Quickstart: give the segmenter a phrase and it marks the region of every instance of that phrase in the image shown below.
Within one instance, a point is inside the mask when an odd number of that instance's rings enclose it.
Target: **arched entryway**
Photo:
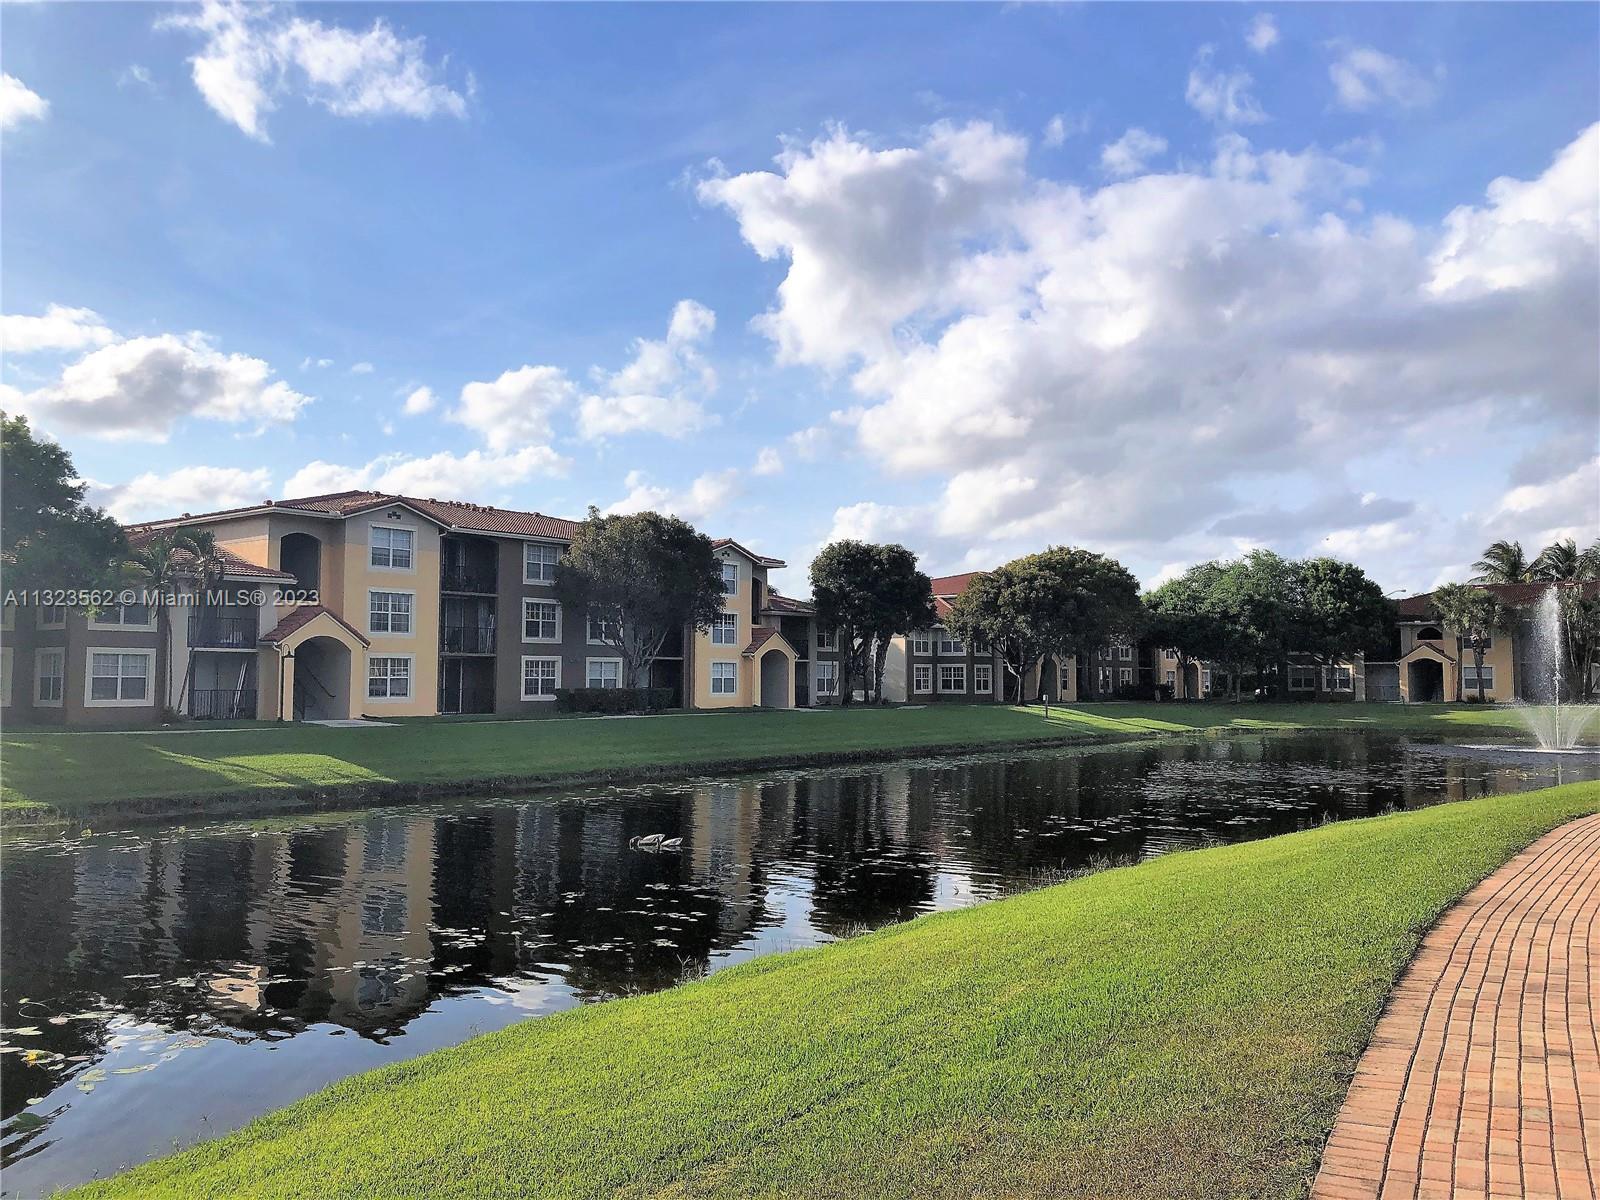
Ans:
[[[1410,702],[1439,702],[1444,700],[1444,675],[1443,664],[1436,660],[1428,658],[1418,658],[1407,664],[1408,679],[1407,698]]]
[[[348,720],[355,714],[350,693],[351,667],[351,650],[332,637],[318,636],[303,642],[295,651],[293,710],[296,720]]]
[[[367,639],[338,617],[318,605],[302,605],[288,611],[278,625],[261,639],[260,670],[263,700],[260,711],[270,719],[295,720],[347,720],[359,717],[363,710]]]
[[[789,658],[778,648],[773,648],[759,658],[759,673],[760,693],[758,703],[760,707],[786,709],[794,706],[793,666]]]

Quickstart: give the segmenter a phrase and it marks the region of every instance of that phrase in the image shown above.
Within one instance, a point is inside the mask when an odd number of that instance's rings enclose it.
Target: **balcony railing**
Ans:
[[[253,648],[257,641],[259,628],[257,616],[253,613],[245,614],[198,613],[190,615],[188,627],[188,643],[191,647],[206,648]]]
[[[252,685],[242,690],[235,688],[205,689],[191,689],[189,715],[196,720],[251,720],[257,716],[257,693]]]
[[[443,569],[441,575],[441,591],[480,594],[495,594],[497,590],[497,572],[491,569],[452,565],[447,564]]]
[[[442,626],[441,650],[445,653],[470,654],[491,654],[495,652],[495,631],[493,627],[474,625],[447,625]]]

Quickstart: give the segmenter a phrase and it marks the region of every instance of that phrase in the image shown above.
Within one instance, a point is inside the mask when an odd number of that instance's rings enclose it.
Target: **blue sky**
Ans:
[[[1193,561],[1257,546],[1355,558],[1391,589],[1423,587],[1460,570],[1492,536],[1593,538],[1600,525],[1596,191],[1600,165],[1600,9],[1583,5],[1041,6],[308,5],[258,8],[6,4],[2,7],[4,400],[68,445],[98,500],[128,520],[346,486],[375,486],[580,516],[585,507],[664,507],[798,564],[782,582],[803,592],[803,565],[821,542],[840,534],[906,541],[934,572],[980,567],[1053,542],[1109,550],[1150,583]]]

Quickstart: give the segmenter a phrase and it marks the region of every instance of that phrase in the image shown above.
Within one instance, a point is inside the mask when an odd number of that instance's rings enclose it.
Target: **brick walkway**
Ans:
[[[1595,1018],[1600,999],[1600,815],[1575,821],[1547,835],[1472,891],[1427,935],[1381,1017],[1337,1120],[1311,1193],[1313,1200],[1484,1200],[1488,1197],[1536,1197],[1583,1200],[1600,1197],[1600,1033]]]

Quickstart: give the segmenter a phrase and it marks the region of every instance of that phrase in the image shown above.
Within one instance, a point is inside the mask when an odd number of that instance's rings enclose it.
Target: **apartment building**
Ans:
[[[162,520],[129,529],[134,545],[176,528],[210,531],[225,561],[224,590],[183,585],[171,610],[171,669],[158,697],[156,616],[141,605],[85,617],[84,613],[8,609],[0,636],[0,701],[32,720],[80,725],[157,722],[165,708],[187,717],[331,720],[467,713],[530,715],[549,710],[561,688],[624,686],[622,663],[589,613],[568,613],[552,593],[556,567],[577,523],[533,512],[364,491],[350,491]],[[726,611],[711,628],[671,638],[641,684],[670,689],[679,704],[698,708],[826,703],[838,664],[818,639],[811,606],[772,591],[767,572],[785,564],[725,538],[715,543],[723,573]]]

